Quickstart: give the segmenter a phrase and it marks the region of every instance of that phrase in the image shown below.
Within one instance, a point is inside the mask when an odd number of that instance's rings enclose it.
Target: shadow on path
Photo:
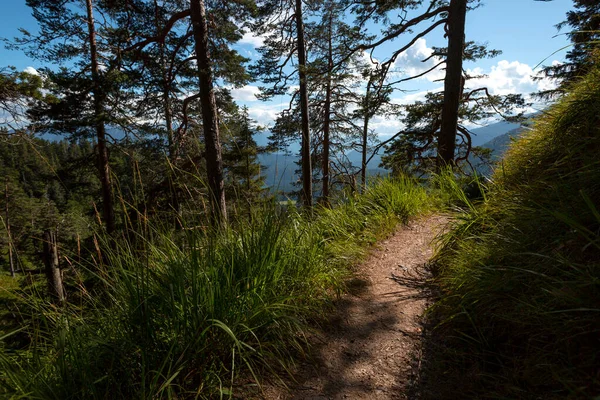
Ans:
[[[419,391],[413,390],[413,382],[419,381],[421,346],[423,335],[422,316],[431,297],[429,284],[430,276],[426,263],[432,254],[431,243],[436,234],[448,222],[443,216],[433,216],[426,219],[418,220],[405,227],[400,228],[394,235],[379,244],[365,263],[358,267],[355,276],[349,283],[349,293],[337,301],[334,313],[312,338],[312,359],[301,365],[289,390],[271,387],[265,390],[265,399],[292,399],[299,400],[322,399],[410,399]]]

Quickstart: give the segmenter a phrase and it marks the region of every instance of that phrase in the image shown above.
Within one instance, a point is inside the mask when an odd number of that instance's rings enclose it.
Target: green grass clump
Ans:
[[[426,191],[407,178],[380,182],[361,196],[351,197],[334,208],[317,210],[314,216],[305,216],[294,211],[285,213],[276,209],[256,210],[249,221],[237,221],[232,228],[212,232],[191,228],[176,233],[147,229],[150,233],[117,242],[116,248],[107,252],[110,266],[89,271],[94,277],[94,288],[83,287],[69,298],[78,300],[60,308],[38,298],[23,298],[21,304],[29,304],[20,311],[28,315],[18,335],[27,339],[20,347],[7,348],[0,356],[0,396],[37,399],[99,399],[210,398],[229,397],[244,381],[260,382],[260,375],[285,371],[306,348],[305,334],[312,320],[324,312],[330,299],[341,290],[349,267],[363,255],[368,244],[427,207]]]
[[[458,216],[452,230],[440,239],[440,249],[436,258],[441,298],[433,310],[440,323],[438,333],[444,344],[438,351],[445,351],[445,358],[433,353],[430,357],[438,360],[438,369],[460,371],[460,374],[446,374],[446,392],[449,397],[459,389],[465,397],[492,398],[590,398],[600,392],[600,207],[600,70],[597,66],[590,74],[575,85],[569,94],[539,117],[533,129],[514,143],[495,173],[484,203]]]

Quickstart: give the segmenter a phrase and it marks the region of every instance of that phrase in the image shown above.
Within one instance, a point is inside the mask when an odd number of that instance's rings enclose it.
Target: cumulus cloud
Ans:
[[[397,117],[390,117],[375,116],[369,123],[369,129],[370,129],[376,132],[380,135],[387,135],[395,133],[401,130],[404,126],[401,122]]]
[[[41,75],[39,73],[34,67],[28,66],[22,71],[24,72],[33,75],[37,75],[37,76]]]
[[[467,74],[472,76],[485,75],[471,80],[468,83],[469,87],[475,88],[480,87],[487,87],[492,94],[500,95],[517,94],[527,94],[539,91],[552,89],[556,87],[556,83],[547,78],[536,80],[534,78],[536,74],[529,65],[516,61],[510,62],[506,60],[502,60],[492,67],[490,71],[485,71],[480,68],[475,68],[471,70],[467,70]]]
[[[252,101],[257,101],[256,95],[260,93],[260,89],[256,86],[252,85],[247,85],[241,88],[235,88],[231,89],[231,93],[234,100],[247,102]]]
[[[433,53],[433,49],[427,46],[427,41],[423,38],[419,38],[415,43],[415,44],[397,58],[392,69],[394,70],[396,75],[402,78],[414,76],[421,74],[439,64],[442,59],[436,56],[430,57]],[[419,79],[426,79],[430,81],[435,81],[444,77],[444,73],[441,66]]]
[[[247,44],[251,45],[256,48],[261,47],[264,43],[264,37],[258,36],[260,35],[255,35],[251,32],[245,32],[243,36],[239,41],[238,43],[243,44]]]
[[[253,104],[253,105],[249,107],[249,116],[254,120],[260,125],[265,126],[272,126],[275,120],[280,112],[282,107],[279,105],[275,105],[264,103]]]

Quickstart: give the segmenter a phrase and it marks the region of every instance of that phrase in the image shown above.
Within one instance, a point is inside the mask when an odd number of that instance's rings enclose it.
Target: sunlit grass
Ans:
[[[27,339],[23,347],[7,350],[0,357],[0,379],[5,395],[40,399],[99,398],[198,398],[227,397],[238,389],[240,375],[259,384],[264,374],[283,374],[306,349],[305,336],[314,318],[322,316],[331,300],[342,290],[350,267],[360,261],[369,245],[395,228],[397,224],[428,209],[431,205],[424,189],[411,180],[402,178],[392,181],[384,180],[373,186],[362,196],[350,195],[333,208],[319,209],[311,216],[291,210],[285,212],[275,207],[255,210],[250,218],[234,221],[231,228],[214,232],[198,229],[197,223],[177,232],[150,226],[119,241],[111,251],[105,251],[110,267],[86,266],[93,288],[75,294],[78,301],[60,310],[42,299],[22,297],[24,331],[17,333]]]

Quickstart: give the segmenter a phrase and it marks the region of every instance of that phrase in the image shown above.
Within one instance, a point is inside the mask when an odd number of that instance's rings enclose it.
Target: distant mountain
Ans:
[[[261,171],[261,175],[265,177],[265,185],[275,191],[290,192],[298,189],[293,185],[298,179],[296,172],[301,167],[295,163],[300,159],[297,156],[278,153],[265,153],[259,155],[259,162],[264,167]]]
[[[521,125],[517,123],[513,123],[505,121],[502,121],[479,128],[473,129],[470,131],[473,133],[472,138],[472,146],[482,146],[495,138],[515,129],[520,128]]]
[[[299,157],[295,155],[288,155],[280,153],[267,153],[259,155],[259,162],[264,167],[261,173],[265,178],[265,185],[274,191],[287,193],[299,190],[299,187],[294,185],[300,178],[299,172],[300,166],[298,163]],[[381,175],[387,175],[388,171],[379,167],[381,160],[381,155],[375,155],[368,164],[367,173],[368,176]],[[353,151],[348,154],[349,161],[355,166],[359,167],[363,161],[360,152]]]
[[[492,159],[496,160],[502,157],[506,151],[512,140],[516,139],[524,132],[526,128],[522,127],[517,127],[519,128],[513,129],[508,132],[498,136],[486,143],[480,147],[488,148],[492,150]]]

